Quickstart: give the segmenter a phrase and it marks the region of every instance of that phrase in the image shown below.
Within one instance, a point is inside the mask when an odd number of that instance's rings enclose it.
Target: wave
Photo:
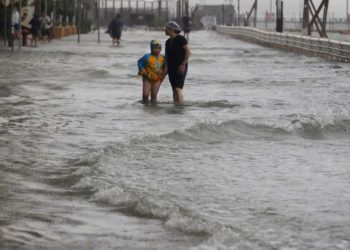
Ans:
[[[109,181],[102,181],[102,179],[84,178],[75,188],[84,186],[85,188],[90,187],[90,189],[98,187],[95,193],[91,196],[90,200],[99,204],[111,206],[118,212],[128,215],[143,218],[154,219],[158,219],[163,221],[166,227],[184,232],[190,234],[205,237],[211,236],[218,226],[216,222],[211,222],[201,216],[193,209],[177,204],[169,199],[170,194],[161,192],[160,190],[150,190],[144,187],[136,187],[131,183],[113,183]]]
[[[198,58],[192,59],[191,59],[190,63],[193,64],[191,63],[196,64],[207,64],[209,60],[211,63],[215,62],[213,59],[208,57],[208,60]]]
[[[0,85],[0,97],[9,97],[12,93],[10,88],[4,85]]]
[[[99,78],[100,77],[104,77],[109,75],[109,71],[102,69],[91,69],[93,70],[89,70],[89,74],[90,76]]]
[[[217,101],[199,102],[190,102],[185,104],[186,107],[186,105],[199,107],[206,108],[236,108],[241,106],[241,105],[236,103],[232,103],[226,100],[217,100]]]
[[[202,122],[194,125],[190,128],[180,131],[176,130],[168,134],[163,135],[160,137],[180,141],[184,140],[189,141],[197,141],[211,144],[215,143],[219,143],[232,141],[239,140],[248,140],[260,138],[267,138],[278,135],[284,135],[289,133],[287,131],[274,125],[260,124],[254,122],[250,123],[238,120],[232,120],[220,123],[206,122]]]
[[[345,115],[341,114],[336,116],[327,114],[327,112],[323,112],[325,113],[324,117],[320,116],[316,116],[311,114],[309,115],[294,114],[287,116],[291,120],[289,124],[285,129],[290,132],[297,135],[307,139],[325,139],[335,137],[341,138],[345,136],[347,138],[350,134],[350,119]]]
[[[253,121],[231,120],[220,123],[207,121],[199,122],[188,128],[183,130],[175,130],[171,132],[157,136],[146,136],[132,139],[130,142],[134,144],[157,143],[161,142],[168,143],[163,140],[172,140],[178,142],[195,142],[211,144],[230,142],[241,140],[283,140],[296,136],[305,139],[325,140],[335,138],[348,138],[350,135],[350,119],[335,120],[332,122],[327,122],[318,120],[312,116],[298,116],[298,118],[291,116],[279,120],[271,121]]]
[[[200,122],[184,130],[176,130],[170,133],[133,138],[125,142],[114,143],[93,152],[88,153],[67,161],[63,169],[57,169],[48,177],[50,184],[66,187],[71,189],[81,197],[85,197],[95,203],[112,207],[117,212],[132,216],[158,219],[163,221],[166,227],[210,239],[231,237],[233,233],[242,233],[237,229],[204,215],[200,214],[198,208],[194,207],[192,202],[186,203],[169,187],[165,184],[159,183],[159,179],[169,174],[169,169],[157,168],[157,178],[151,178],[154,167],[146,163],[157,164],[155,160],[146,158],[151,154],[166,154],[172,152],[173,148],[166,149],[169,145],[186,144],[187,148],[193,143],[193,148],[198,148],[198,143],[211,143],[234,142],[238,140],[279,140],[297,136],[307,139],[326,139],[327,133],[349,134],[350,128],[350,120],[344,119],[329,123],[324,123],[309,115],[292,114],[278,123],[265,123],[254,121],[231,120],[220,123],[205,121]],[[209,239],[203,246],[213,244]],[[221,229],[225,233],[218,233]],[[159,147],[163,152],[158,152]]]
[[[103,154],[103,150],[98,150],[96,151],[87,153],[80,155],[75,158],[67,160],[62,166],[53,168],[45,173],[45,182],[51,185],[67,188],[71,188],[78,184],[86,177],[91,177],[100,175],[99,167],[100,161]],[[87,189],[80,189],[79,192],[89,193],[93,190]]]
[[[219,108],[223,109],[225,108],[229,109],[238,108],[242,106],[241,104],[237,103],[233,103],[226,100],[218,100],[214,101],[187,101],[180,105],[174,105],[174,103],[170,101],[165,101],[159,102],[155,105],[144,105],[141,100],[134,103],[138,105],[142,104],[143,107],[148,108],[152,110],[165,110],[176,113],[176,109],[178,111],[183,111],[189,108]]]

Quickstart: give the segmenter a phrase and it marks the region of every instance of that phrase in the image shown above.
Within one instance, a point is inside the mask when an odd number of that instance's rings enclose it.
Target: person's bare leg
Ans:
[[[177,101],[176,91],[177,90],[173,89],[173,100],[175,104]]]
[[[175,103],[182,103],[184,100],[183,93],[181,88],[175,88],[173,91],[173,98]]]
[[[143,79],[143,89],[142,100],[144,103],[148,103],[149,101],[149,96],[151,91],[151,87],[152,87],[150,83],[151,82],[149,82],[145,79]]]
[[[177,99],[178,103],[183,103],[184,99],[183,93],[182,89],[178,88],[176,88]]]
[[[161,82],[159,81],[157,82],[152,84],[151,89],[151,102],[152,104],[156,104],[157,100],[157,96],[160,88]]]

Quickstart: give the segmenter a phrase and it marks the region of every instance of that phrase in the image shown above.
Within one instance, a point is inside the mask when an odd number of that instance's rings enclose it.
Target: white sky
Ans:
[[[304,0],[283,0],[284,4],[284,16],[287,18],[297,18],[302,15],[303,11],[303,4]],[[346,9],[346,5],[347,1],[349,1],[349,6],[350,4],[350,0],[335,0],[329,0],[329,19],[333,16],[337,18],[345,18],[347,13]],[[189,0],[190,6],[194,6],[196,3],[205,5],[229,4],[230,2],[237,7],[238,0]],[[270,3],[272,3],[272,11],[275,12],[275,4],[276,0],[258,0],[258,17],[263,17],[266,10],[270,11]],[[255,0],[240,0],[240,6],[241,13],[248,12],[251,8]],[[143,1],[149,2],[156,2],[159,0],[138,0],[141,2],[139,6],[143,6]],[[313,0],[314,3],[317,9],[322,0]],[[119,6],[121,0],[114,0],[117,6]],[[111,7],[113,0],[107,0],[109,6]],[[171,1],[174,4],[176,0],[169,0],[169,6],[171,6]],[[123,0],[125,7],[127,4],[128,0]],[[103,6],[105,0],[100,0]],[[134,3],[137,0],[130,0]],[[164,2],[167,0],[162,0],[160,1]],[[349,7],[349,13],[350,11],[350,6]]]
[[[303,0],[284,0],[284,17],[299,17],[299,12],[302,17],[302,10]],[[335,17],[340,18],[346,18],[346,4],[347,0],[329,0],[329,17],[332,17],[333,13]],[[270,2],[272,2],[272,11],[275,12],[275,0],[258,0],[258,16],[261,17],[265,14],[263,14],[266,10],[270,10]],[[231,1],[233,5],[237,6],[238,0],[188,0],[190,1],[190,5],[194,5],[195,3],[204,4],[229,4]],[[240,0],[240,8],[242,13],[250,10],[255,0]],[[317,8],[322,1],[320,0],[312,0]],[[350,6],[350,0],[349,1]]]

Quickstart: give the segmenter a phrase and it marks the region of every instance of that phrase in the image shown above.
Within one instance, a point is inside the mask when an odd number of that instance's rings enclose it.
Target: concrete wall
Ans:
[[[234,37],[245,41],[257,43],[262,45],[291,51],[295,51],[310,55],[318,56],[333,60],[350,63],[350,42],[339,41],[322,38],[290,34],[265,31],[249,27],[216,26],[215,28],[217,32],[224,34],[230,35]]]

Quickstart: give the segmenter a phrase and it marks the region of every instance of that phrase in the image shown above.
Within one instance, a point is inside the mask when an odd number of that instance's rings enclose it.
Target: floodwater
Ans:
[[[129,29],[123,33],[122,48],[113,48],[109,37],[102,33],[99,45],[96,32],[82,36],[80,45],[74,36],[12,53],[5,48],[0,48],[0,247],[6,249],[236,249],[350,249],[350,65],[272,49],[244,42],[210,31],[191,32],[190,43],[192,51],[188,76],[184,90],[185,100],[184,105],[174,105],[168,80],[161,86],[158,105],[145,105],[141,103],[141,79],[137,75],[136,60],[149,50],[149,40],[157,38],[164,43],[167,37],[161,32]]]

